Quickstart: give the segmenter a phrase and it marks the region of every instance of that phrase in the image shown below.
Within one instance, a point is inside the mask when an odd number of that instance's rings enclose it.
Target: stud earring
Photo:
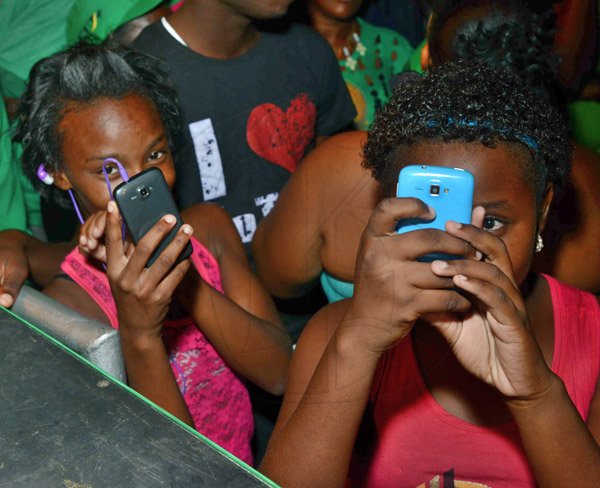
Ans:
[[[542,238],[540,234],[538,234],[536,238],[535,248],[535,252],[537,253],[541,252],[544,247],[543,239]]]

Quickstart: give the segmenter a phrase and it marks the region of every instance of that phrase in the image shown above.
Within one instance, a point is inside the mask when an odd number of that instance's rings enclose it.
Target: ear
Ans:
[[[432,63],[431,62],[431,58],[430,58],[428,42],[426,42],[423,46],[421,53],[420,62],[421,60],[421,69],[424,71],[431,67]]]
[[[66,174],[62,171],[51,172],[51,174],[54,179],[54,185],[60,189],[66,191],[72,188],[73,186],[70,181]]]
[[[547,220],[552,201],[554,196],[554,190],[553,185],[549,184],[546,189],[541,205],[538,220],[538,233],[542,233],[545,227]]]

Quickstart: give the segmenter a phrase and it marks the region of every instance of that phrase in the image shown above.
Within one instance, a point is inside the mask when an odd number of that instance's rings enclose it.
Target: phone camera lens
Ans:
[[[140,194],[142,197],[143,198],[148,196],[149,195],[149,191],[148,188],[144,187],[143,187],[139,189]]]
[[[430,194],[433,195],[439,195],[440,193],[440,186],[438,185],[431,185],[430,188]]]

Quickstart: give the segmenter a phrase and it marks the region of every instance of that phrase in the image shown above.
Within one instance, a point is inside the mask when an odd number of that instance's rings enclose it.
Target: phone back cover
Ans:
[[[137,174],[128,181],[118,186],[114,192],[114,197],[131,236],[136,244],[164,215],[171,214],[176,217],[177,223],[153,253],[145,266],[149,267],[172,240],[183,223],[176,205],[162,173],[158,168],[151,168]],[[191,244],[188,243],[187,247],[183,250],[177,261],[190,257],[192,251]],[[144,186],[151,192],[144,199],[139,191]]]
[[[474,179],[471,173],[462,169],[431,166],[412,165],[402,169],[399,176],[397,191],[397,197],[416,197],[435,209],[436,215],[434,221],[425,221],[418,219],[409,219],[402,221],[397,229],[398,233],[402,233],[425,228],[433,228],[444,230],[446,221],[451,220],[463,223],[470,223],[471,219],[474,183]],[[439,186],[439,195],[432,195],[430,189],[433,184]]]

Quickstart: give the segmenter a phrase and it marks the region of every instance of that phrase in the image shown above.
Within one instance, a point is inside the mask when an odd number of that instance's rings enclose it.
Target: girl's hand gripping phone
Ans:
[[[150,337],[155,338],[160,332],[175,290],[184,277],[190,265],[190,260],[184,260],[175,265],[178,257],[189,241],[193,229],[187,223],[180,227],[175,237],[161,253],[150,267],[146,267],[149,258],[177,222],[175,217],[169,214],[162,218],[140,240],[137,245],[131,245],[126,250],[122,239],[121,222],[116,204],[109,201],[107,212],[105,241],[106,247],[107,268],[106,272],[117,308],[120,328],[134,334],[139,338]]]
[[[471,244],[483,258],[479,260],[439,260],[431,263],[431,270],[438,277],[452,280],[453,285],[464,292],[473,305],[467,313],[431,317],[431,321],[443,334],[459,360],[468,371],[496,388],[504,396],[517,399],[534,398],[547,390],[552,382],[553,375],[547,366],[537,342],[530,328],[525,303],[514,277],[510,257],[502,240],[478,227],[450,222],[446,227],[449,234]]]
[[[380,354],[394,345],[408,334],[415,321],[424,314],[447,312],[466,312],[471,306],[470,301],[458,292],[451,277],[433,273],[430,263],[418,261],[419,257],[434,253],[443,253],[476,260],[475,250],[469,242],[438,229],[428,228],[400,234],[395,233],[398,222],[408,219],[431,220],[435,218],[435,211],[416,198],[389,198],[381,201],[373,212],[362,236],[357,258],[354,295],[345,322],[358,325],[354,332],[359,335],[364,346],[376,354]]]

